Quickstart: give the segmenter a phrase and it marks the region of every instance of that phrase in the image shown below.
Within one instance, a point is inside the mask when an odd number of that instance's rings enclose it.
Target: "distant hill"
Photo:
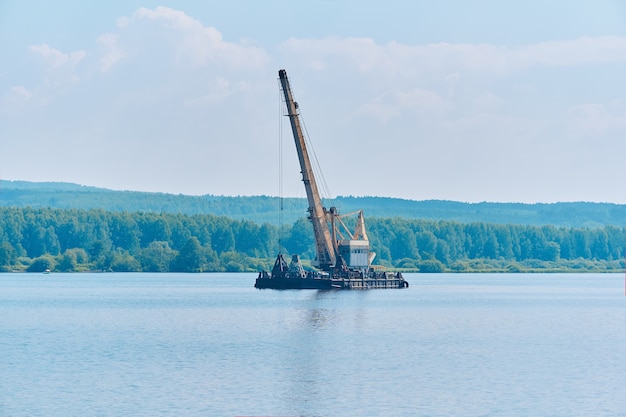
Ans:
[[[68,183],[12,181],[0,180],[0,206],[99,209],[110,211],[144,211],[189,214],[212,214],[262,223],[279,224],[279,198],[268,196],[195,196],[129,191],[117,191]],[[520,203],[469,203],[435,200],[417,201],[383,197],[360,197],[344,196],[325,202],[327,207],[336,206],[342,214],[363,209],[367,217],[444,220],[466,223],[477,222],[504,224],[543,225],[548,224],[569,227],[598,227],[606,225],[623,226],[626,222],[626,205],[607,203],[575,202],[524,204]],[[307,203],[305,198],[285,198],[283,202],[283,223],[290,224],[306,215]]]

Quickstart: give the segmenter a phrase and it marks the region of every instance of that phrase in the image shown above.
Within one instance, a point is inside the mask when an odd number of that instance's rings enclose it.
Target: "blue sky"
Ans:
[[[601,201],[626,203],[622,185],[626,135],[626,3],[620,1],[436,1],[352,1],[346,0],[197,2],[109,1],[0,1],[0,177],[11,180],[62,181],[118,189],[203,195],[278,195],[279,135],[282,130],[284,196],[304,196],[290,131],[281,114],[277,71],[286,68],[330,195],[376,195],[422,200],[545,202],[566,201]]]

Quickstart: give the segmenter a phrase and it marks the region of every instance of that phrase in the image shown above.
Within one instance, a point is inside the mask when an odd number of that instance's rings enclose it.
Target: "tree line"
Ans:
[[[299,254],[305,259],[313,259],[315,251],[311,224],[304,217],[289,225],[277,226],[213,215],[191,215],[167,213],[16,207],[0,207],[0,270],[54,271],[110,271],[189,272],[254,271],[270,268],[277,253]],[[587,228],[513,225],[391,218],[370,218],[368,222],[368,233],[373,251],[378,252],[374,263],[390,268],[426,272],[459,271],[601,270],[624,270],[625,228],[614,226]]]
[[[102,209],[107,211],[150,212],[164,212],[188,214],[210,214],[248,220],[261,224],[266,222],[278,226],[278,220],[281,216],[285,223],[293,223],[306,213],[308,205],[306,198],[283,198],[264,196],[195,196],[129,191],[116,191],[67,183],[40,183],[0,180],[0,206],[13,207],[44,207],[68,209]],[[346,196],[324,201],[326,207],[335,206],[345,213],[363,209],[368,217],[398,217],[406,219],[446,220],[463,223],[482,223],[540,225],[549,224],[567,227],[601,227],[607,225],[623,226],[626,215],[626,204],[581,202],[537,203],[533,204],[484,202],[478,203],[432,200],[420,201],[383,197],[360,197]],[[280,217],[278,207],[282,208]]]

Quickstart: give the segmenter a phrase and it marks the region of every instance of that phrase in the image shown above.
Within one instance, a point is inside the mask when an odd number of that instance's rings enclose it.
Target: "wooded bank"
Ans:
[[[192,272],[251,271],[270,268],[277,253],[299,254],[306,260],[314,257],[312,230],[309,222],[303,218],[283,227],[212,215],[190,215],[166,213],[15,207],[0,207],[0,270],[5,271],[43,271],[47,269],[58,271],[169,271]],[[570,228],[572,227],[512,225],[392,218],[368,218],[368,233],[373,251],[377,252],[375,263],[389,268],[425,272],[455,271],[460,272],[483,271],[618,271],[624,269],[625,228],[616,226]]]

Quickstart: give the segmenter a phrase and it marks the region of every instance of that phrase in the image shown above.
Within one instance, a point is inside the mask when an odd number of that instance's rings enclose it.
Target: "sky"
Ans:
[[[113,189],[195,195],[260,195],[305,197],[300,170],[277,79],[279,69],[286,69],[320,171],[318,177],[326,196],[376,196],[420,200],[438,199],[471,202],[547,202],[582,201],[626,203],[623,185],[626,137],[626,2],[618,0],[489,1],[363,0],[165,1],[0,0],[0,179],[67,182]]]

